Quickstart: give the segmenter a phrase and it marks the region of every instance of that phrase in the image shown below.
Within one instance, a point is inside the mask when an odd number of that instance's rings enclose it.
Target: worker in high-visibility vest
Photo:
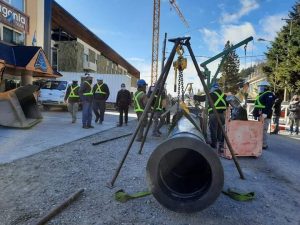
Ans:
[[[146,91],[147,83],[142,79],[141,79],[137,81],[137,90],[135,93],[133,97],[134,103],[134,111],[136,112],[138,119],[139,122],[144,111],[144,109],[147,103],[147,99]],[[137,135],[137,137],[136,141],[140,142],[143,140],[144,134],[144,129],[147,125],[148,119],[146,115],[142,122],[141,126]]]
[[[101,78],[99,79],[97,79],[97,83],[94,85],[93,90],[94,99],[93,102],[93,110],[96,117],[95,119],[95,123],[99,122],[99,124],[102,124],[104,120],[104,116],[106,107],[106,101],[108,98],[110,94],[107,84],[103,83],[103,79]]]
[[[80,91],[82,103],[82,128],[86,129],[91,128],[95,128],[91,125],[92,117],[92,112],[93,96],[92,77],[91,78],[88,74],[87,77],[85,77],[82,84],[81,85]]]
[[[152,103],[152,110],[154,111],[153,118],[153,127],[152,136],[156,137],[160,137],[162,133],[161,133],[159,129],[163,126],[164,122],[164,118],[161,117],[161,116],[163,112],[163,101],[165,98],[165,94],[164,90],[160,96],[157,95],[159,91],[159,88],[158,88]],[[152,93],[152,91],[153,90],[150,90],[155,88],[155,86],[152,86],[148,93],[148,99]]]
[[[268,146],[267,133],[270,123],[272,115],[272,109],[274,102],[276,98],[274,94],[274,93],[269,90],[270,84],[266,81],[262,81],[257,85],[258,87],[258,93],[259,93],[255,100],[253,114],[254,118],[259,120],[263,119],[264,120],[263,133],[263,144],[262,148],[267,150]]]
[[[221,151],[224,146],[224,136],[222,132],[222,128],[219,126],[216,115],[213,112],[213,110],[210,104],[209,105],[208,111],[209,115],[209,125],[211,137],[211,144],[210,144],[212,148],[217,148],[218,146],[218,150]],[[214,104],[215,107],[223,125],[225,124],[225,117],[224,112],[226,111],[228,104],[226,101],[226,97],[227,97],[221,90],[218,84],[214,83],[211,87],[210,91],[210,95]]]
[[[72,118],[72,123],[75,123],[77,119],[77,115],[80,99],[79,92],[79,88],[78,81],[74,80],[71,85],[67,88],[66,94],[64,99],[67,104],[68,110],[71,114]]]

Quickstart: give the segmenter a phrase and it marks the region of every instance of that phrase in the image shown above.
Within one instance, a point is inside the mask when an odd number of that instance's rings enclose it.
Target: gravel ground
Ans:
[[[47,224],[68,224],[89,225],[95,224],[126,225],[136,224],[140,225],[153,224],[184,225],[191,224],[227,224],[254,225],[283,224],[300,225],[300,202],[299,169],[290,176],[275,166],[280,159],[267,152],[257,159],[251,158],[243,158],[239,160],[247,180],[240,180],[237,172],[232,161],[222,159],[225,173],[225,188],[229,187],[245,191],[253,191],[257,194],[255,200],[248,202],[237,202],[222,194],[213,205],[205,210],[194,214],[180,214],[172,212],[164,208],[151,196],[133,200],[126,203],[120,203],[114,200],[114,192],[121,188],[130,193],[147,190],[147,186],[145,178],[145,169],[147,161],[153,149],[161,139],[149,137],[142,155],[137,154],[139,145],[135,143],[116,183],[116,188],[110,189],[105,186],[111,179],[131,137],[127,137],[95,146],[90,143],[129,133],[134,129],[135,122],[131,122],[128,127],[117,128],[57,147],[11,163],[0,166],[0,225],[34,224],[50,210],[80,188],[85,188],[84,194],[60,214]],[[292,163],[287,161],[285,163],[289,165]]]

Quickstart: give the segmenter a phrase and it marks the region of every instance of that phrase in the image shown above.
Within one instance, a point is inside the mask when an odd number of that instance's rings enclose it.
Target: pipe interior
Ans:
[[[159,182],[163,190],[168,194],[174,197],[187,198],[192,198],[201,196],[205,194],[210,186],[212,181],[212,175],[211,168],[207,160],[199,153],[191,149],[185,148],[179,148],[169,152],[161,158],[159,165]]]

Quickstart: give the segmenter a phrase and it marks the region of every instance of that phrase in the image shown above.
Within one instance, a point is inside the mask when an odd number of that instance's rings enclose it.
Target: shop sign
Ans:
[[[28,33],[29,31],[29,17],[22,12],[14,8],[8,4],[0,0],[0,22],[5,24],[21,32],[25,32]]]

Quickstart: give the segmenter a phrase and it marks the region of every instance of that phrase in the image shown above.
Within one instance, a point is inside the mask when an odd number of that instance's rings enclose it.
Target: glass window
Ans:
[[[51,89],[60,90],[65,90],[67,86],[67,81],[48,81],[43,85],[42,89],[49,89],[53,90]]]
[[[3,27],[3,41],[11,43],[13,43],[13,30],[9,29],[5,27]]]
[[[23,12],[24,12],[24,0],[5,0],[3,1],[9,4],[15,8]]]
[[[57,49],[56,48],[52,48],[52,66],[53,70],[57,70],[56,71],[58,70],[58,65],[57,60],[58,62],[57,55]]]
[[[84,54],[84,61],[87,62],[88,62],[88,58],[89,58],[87,54]]]
[[[4,27],[3,28],[3,41],[14,44],[19,45],[24,45],[24,34],[16,32],[8,28]]]
[[[16,32],[13,31],[13,42],[18,45],[24,45],[24,34],[23,34]]]

